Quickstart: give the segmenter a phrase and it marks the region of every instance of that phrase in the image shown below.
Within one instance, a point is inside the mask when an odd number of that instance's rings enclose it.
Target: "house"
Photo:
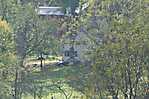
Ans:
[[[71,63],[75,63],[78,62],[76,63],[84,62],[85,58],[84,55],[86,51],[84,50],[88,49],[86,45],[88,45],[87,42],[87,38],[86,33],[85,35],[82,31],[81,33],[81,29],[80,27],[80,32],[78,33],[71,33],[64,38],[66,39],[62,42],[61,47],[61,54],[63,57],[63,61],[66,61]],[[68,9],[64,9],[61,7],[54,7],[40,6],[37,10],[39,16],[41,17],[45,17],[49,19],[49,20],[56,19],[56,22],[58,19],[61,23],[61,25],[57,30],[56,37],[62,37],[62,34],[65,32],[67,32],[67,28],[69,27],[63,26],[64,23],[62,22],[66,21],[70,19],[72,15],[70,12],[69,7]],[[88,4],[84,4],[81,8],[81,9],[78,7],[75,12],[76,14],[77,16],[82,9],[82,11],[85,10],[88,6]],[[65,21],[62,21],[63,20]]]

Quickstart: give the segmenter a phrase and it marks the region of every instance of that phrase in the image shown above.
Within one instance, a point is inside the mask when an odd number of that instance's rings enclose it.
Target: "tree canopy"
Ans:
[[[149,46],[149,4],[148,0],[0,0],[0,99],[45,99],[49,98],[64,99],[72,99],[76,98],[81,99],[107,99],[110,97],[113,99],[148,99],[149,95]],[[71,16],[45,15],[39,15],[37,11],[39,6],[43,6],[62,7],[71,11]],[[73,57],[70,63],[62,59],[69,54]],[[76,57],[84,56],[79,60],[85,60],[82,62],[74,62],[74,53]],[[72,49],[70,54],[62,50],[68,50],[69,46]],[[81,9],[77,16],[75,10]],[[78,55],[77,52],[81,52]],[[68,54],[64,56],[63,54]]]

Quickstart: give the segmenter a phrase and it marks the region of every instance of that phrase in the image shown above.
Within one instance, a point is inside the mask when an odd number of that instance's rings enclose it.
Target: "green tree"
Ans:
[[[92,5],[89,10],[90,13],[88,15],[90,16],[86,22],[86,27],[84,27],[85,31],[84,31],[88,36],[92,43],[90,51],[92,59],[91,61],[93,65],[90,73],[89,79],[91,79],[89,83],[90,86],[89,91],[91,94],[90,98],[91,97],[95,97],[94,98],[98,95],[99,92],[95,89],[100,89],[99,91],[103,90],[102,91],[103,94],[109,92],[109,94],[113,96],[113,99],[117,99],[119,94],[122,93],[125,98],[126,99],[135,99],[137,95],[142,95],[138,93],[140,93],[144,91],[138,88],[142,87],[143,88],[141,84],[143,82],[142,78],[145,77],[144,71],[146,71],[145,68],[148,65],[144,64],[147,62],[143,59],[146,59],[145,52],[145,47],[148,41],[148,34],[147,29],[148,23],[146,23],[148,15],[147,13],[148,9],[145,5],[146,1],[133,0],[129,2],[129,1],[118,0],[114,1],[101,1],[103,0],[99,1],[92,2]]]
[[[1,89],[0,94],[0,98],[10,99],[11,97],[11,84],[10,82],[14,80],[12,79],[10,78],[13,77],[14,72],[13,74],[13,72],[16,64],[16,59],[14,49],[15,48],[14,43],[13,33],[10,25],[7,21],[0,19],[0,83]],[[10,75],[11,74],[13,75]]]

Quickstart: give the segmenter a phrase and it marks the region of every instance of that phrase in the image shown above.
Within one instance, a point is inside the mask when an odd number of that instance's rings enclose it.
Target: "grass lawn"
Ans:
[[[66,95],[68,99],[85,99],[85,96],[79,92],[79,91],[74,88],[73,87],[73,82],[74,80],[78,80],[78,78],[81,74],[79,73],[82,73],[80,68],[77,67],[79,66],[67,66],[61,67],[53,66],[49,66],[46,71],[42,71],[42,72],[38,69],[34,71],[30,71],[25,77],[22,86],[23,84],[24,93],[26,94],[23,94],[23,99],[34,99],[34,94],[36,97],[36,99],[51,99],[52,95],[54,98],[55,99],[66,99]],[[43,98],[38,98],[41,97]],[[74,84],[76,84],[75,82]],[[35,94],[36,92],[36,96]]]

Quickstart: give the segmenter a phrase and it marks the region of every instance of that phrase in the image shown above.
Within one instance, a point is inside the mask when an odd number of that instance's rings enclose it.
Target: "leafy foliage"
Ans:
[[[114,99],[118,99],[118,97],[128,99],[134,99],[138,96],[145,96],[144,90],[145,82],[149,78],[148,53],[149,48],[148,46],[149,38],[148,33],[149,29],[148,16],[149,18],[148,0],[41,0],[0,0],[0,98],[4,99],[8,99],[12,98],[19,99],[25,95],[25,96],[29,95],[35,98],[41,98],[45,96],[49,96],[49,93],[55,94],[60,92],[67,99],[72,98],[72,92],[77,91],[81,95],[87,96],[85,99],[102,99],[110,96]],[[82,31],[86,38],[87,42],[86,55],[89,61],[79,66],[58,67],[50,66],[44,67],[46,71],[32,70],[32,68],[38,68],[38,63],[35,67],[33,66],[26,67],[25,63],[26,59],[37,56],[40,54],[46,54],[57,53],[59,56],[59,41],[63,42],[62,37],[60,38],[56,37],[57,28],[61,26],[60,22],[64,23],[64,27],[68,29],[67,33],[63,33],[64,37],[77,31],[80,36]],[[69,8],[74,16],[67,19],[59,20],[54,20],[39,16],[35,10],[41,4],[45,5],[62,6],[65,8]],[[89,7],[82,11],[79,16],[75,17],[75,11],[77,7],[81,7],[85,3],[89,3]],[[26,68],[31,68],[30,72]]]

